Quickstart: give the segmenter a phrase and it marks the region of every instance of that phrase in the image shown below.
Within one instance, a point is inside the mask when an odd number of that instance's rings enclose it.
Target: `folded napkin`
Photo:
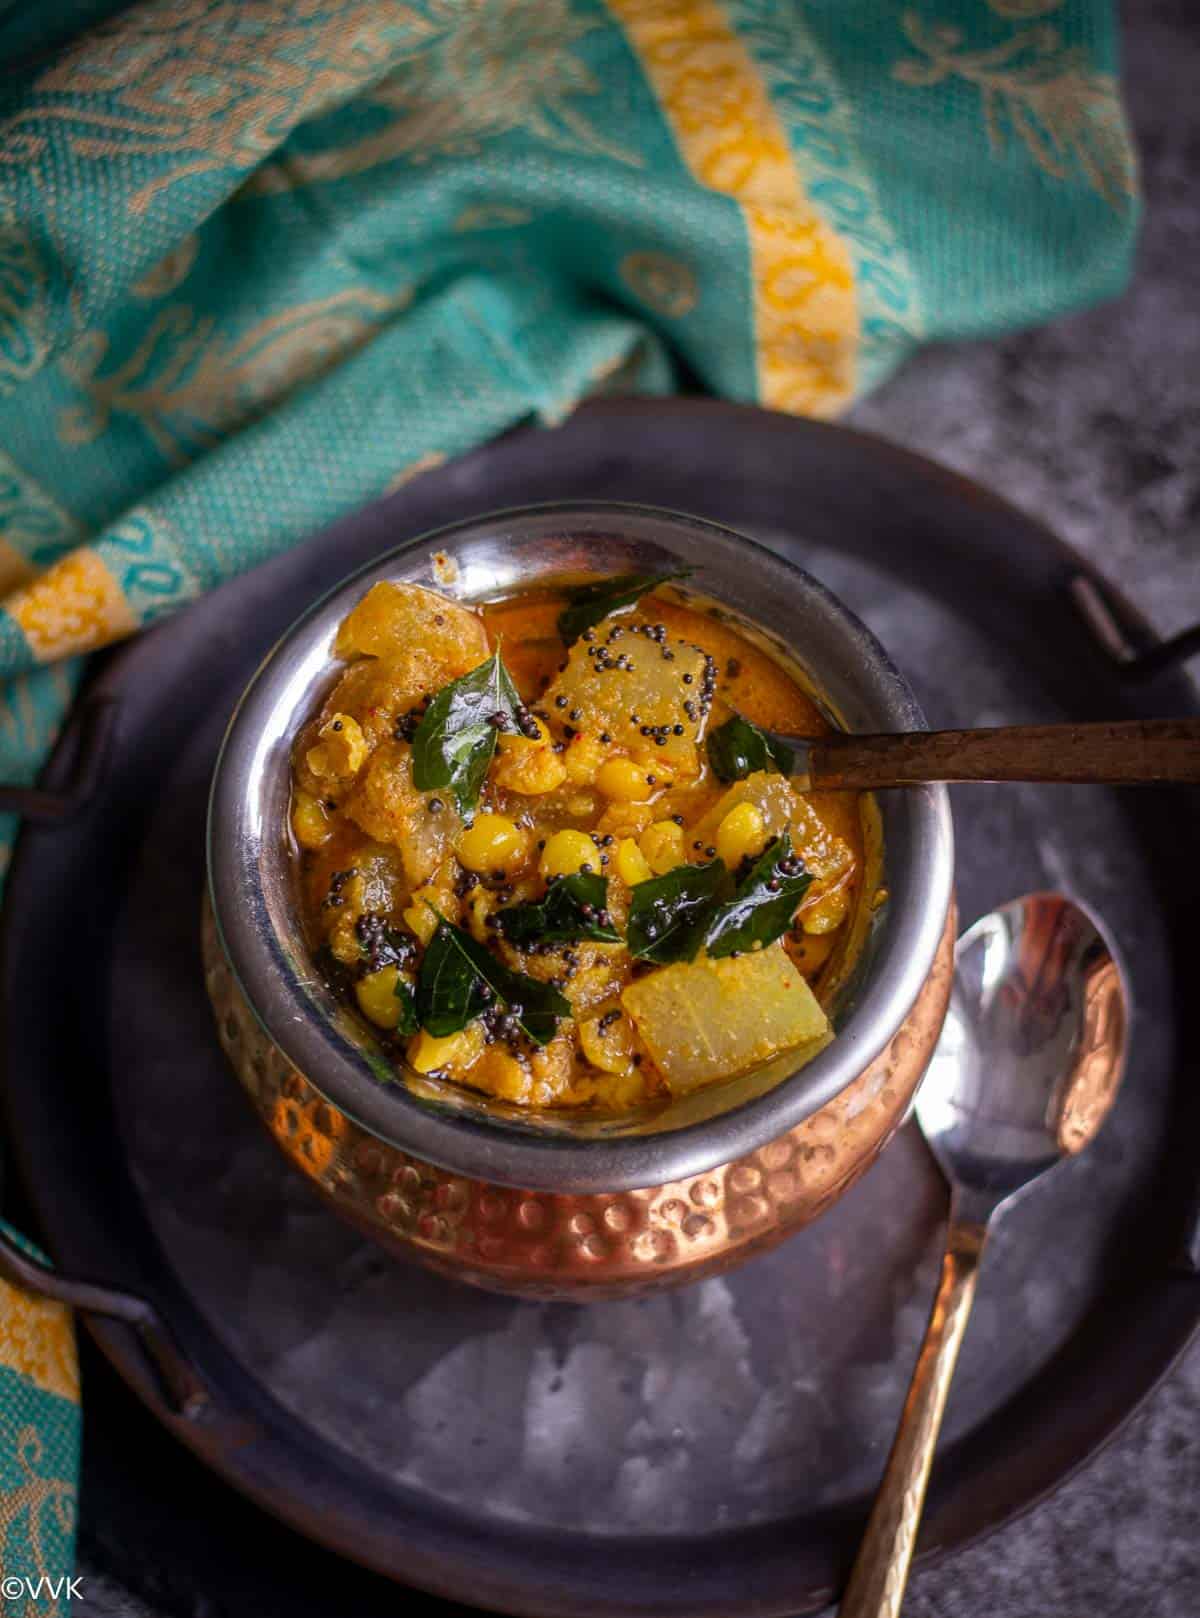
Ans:
[[[597,389],[666,393],[686,384],[780,410],[828,417],[883,377],[921,340],[997,332],[1116,293],[1126,278],[1137,213],[1134,162],[1115,77],[1115,24],[1104,0],[795,0],[147,0],[126,7],[111,0],[0,3],[0,780],[32,780],[70,702],[85,653],[131,633],[353,508],[522,420],[553,424]],[[21,1471],[6,1427],[0,1480],[0,1565],[34,1531],[5,1507]]]

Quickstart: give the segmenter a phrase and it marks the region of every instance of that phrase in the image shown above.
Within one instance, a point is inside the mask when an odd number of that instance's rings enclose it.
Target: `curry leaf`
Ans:
[[[593,940],[605,942],[620,942],[620,935],[612,925],[607,910],[607,878],[599,874],[576,872],[553,881],[541,903],[527,903],[498,911],[497,923],[506,938],[519,945],[542,941],[564,941]]]
[[[412,739],[413,783],[422,792],[450,789],[464,815],[474,810],[497,743],[498,728],[517,731],[520,697],[497,651],[489,660],[439,691],[432,700]]]
[[[544,1045],[554,1036],[558,1018],[571,1016],[571,1004],[554,987],[508,968],[465,931],[442,918],[427,948],[417,980],[416,1007],[422,1026],[436,1038],[457,1032],[490,1006],[499,1004],[515,1018],[524,1033],[537,1044]]]
[[[420,1023],[432,1036],[440,1038],[458,1032],[486,1009],[489,1003],[485,982],[468,956],[459,948],[454,936],[457,929],[443,919],[439,924],[426,949],[417,978],[415,1008]]]
[[[632,887],[626,942],[632,956],[660,964],[694,959],[723,890],[729,886],[724,863],[718,859],[700,865],[684,864]]]
[[[416,1008],[416,1001],[412,990],[402,979],[398,978],[393,992],[400,1003],[400,1018],[396,1028],[397,1033],[403,1036],[415,1035],[419,1030],[420,1024]]]
[[[811,884],[813,878],[793,851],[789,835],[785,833],[770,844],[737,887],[732,898],[718,907],[709,920],[704,938],[709,957],[719,958],[772,943],[788,929],[800,899]]]
[[[792,751],[739,714],[734,715],[708,734],[706,746],[710,765],[719,779],[727,783],[738,780],[758,771],[774,769],[785,776],[793,774],[794,756]]]
[[[716,959],[773,942],[788,929],[799,901],[813,880],[793,850],[788,833],[772,842],[730,895],[730,879],[722,861],[715,860],[703,865],[680,865],[664,875],[636,885],[632,890],[627,939],[632,956],[659,964],[693,959],[703,943],[708,954]]]
[[[557,625],[560,638],[568,645],[611,613],[621,608],[635,604],[642,596],[668,581],[689,576],[693,569],[685,568],[657,575],[633,574],[619,575],[571,590],[567,597],[568,604],[558,618]]]

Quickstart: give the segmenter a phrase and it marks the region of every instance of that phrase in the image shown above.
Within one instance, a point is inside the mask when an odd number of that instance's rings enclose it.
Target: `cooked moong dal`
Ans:
[[[863,807],[853,794],[801,794],[762,729],[815,736],[829,728],[814,703],[785,669],[712,608],[684,602],[664,578],[626,577],[531,591],[473,610],[416,585],[376,583],[340,625],[334,652],[348,664],[294,746],[291,821],[311,942],[331,981],[368,1022],[398,1063],[518,1105],[619,1111],[751,1070],[785,1050],[799,1066],[832,1038],[825,1008],[856,947],[864,877]]]

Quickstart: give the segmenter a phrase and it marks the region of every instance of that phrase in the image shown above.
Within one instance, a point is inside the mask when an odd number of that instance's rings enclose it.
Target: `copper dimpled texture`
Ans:
[[[626,1296],[719,1273],[778,1243],[819,1216],[866,1172],[903,1122],[939,1037],[952,984],[955,915],[952,907],[933,968],[906,1019],[880,1055],[833,1100],[794,1129],[746,1156],[699,1175],[651,1188],[609,1194],[575,1195],[517,1190],[461,1176],[412,1156],[370,1134],[327,1101],[272,1043],[248,1005],[228,965],[206,903],[203,928],[205,974],[221,1044],[257,1113],[281,1151],[338,1213],[391,1252],[478,1287],[524,1297],[578,1301]]]

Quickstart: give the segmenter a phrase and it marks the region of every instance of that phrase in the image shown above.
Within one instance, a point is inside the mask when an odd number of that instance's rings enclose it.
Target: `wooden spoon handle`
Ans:
[[[1200,718],[1170,719],[873,735],[837,734],[811,743],[806,768],[812,787],[858,789],[937,782],[1029,782],[1117,784],[1200,783]]]
[[[950,1385],[974,1297],[985,1231],[977,1227],[951,1224],[939,1289],[877,1497],[839,1611],[839,1618],[898,1618],[924,1506],[925,1494]]]

